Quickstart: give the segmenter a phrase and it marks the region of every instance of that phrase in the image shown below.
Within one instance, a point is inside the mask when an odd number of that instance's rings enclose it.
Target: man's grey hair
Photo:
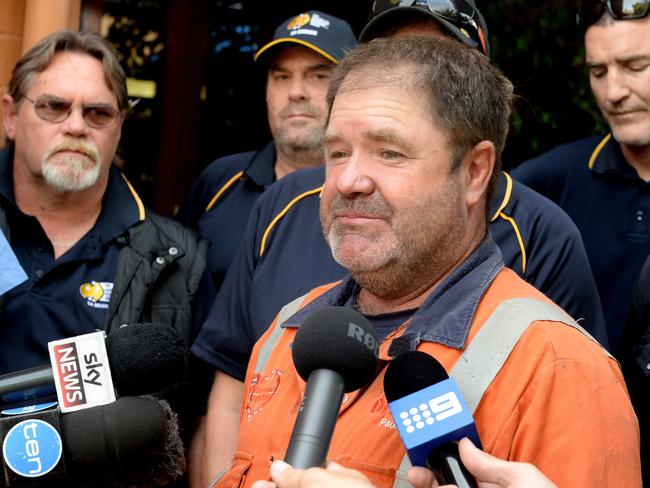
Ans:
[[[113,47],[104,39],[96,34],[88,33],[81,33],[69,30],[62,30],[49,35],[41,40],[24,55],[17,63],[14,68],[7,92],[17,105],[25,95],[35,76],[49,67],[55,54],[62,52],[73,52],[86,54],[95,58],[102,62],[106,84],[110,90],[116,97],[119,110],[125,110],[129,107],[126,83],[126,76],[118,60],[117,53]]]
[[[449,148],[453,156],[452,170],[456,170],[469,150],[483,140],[492,141],[496,151],[496,162],[487,196],[489,201],[495,190],[501,163],[501,157],[507,136],[513,98],[513,87],[510,81],[477,50],[467,47],[455,40],[427,37],[378,38],[358,46],[345,57],[341,64],[334,68],[327,98],[329,111],[341,86],[346,91],[383,86],[392,86],[403,89],[422,97],[423,106],[427,107],[433,125],[447,132],[449,136]],[[354,83],[344,84],[345,80],[351,73],[355,74]]]

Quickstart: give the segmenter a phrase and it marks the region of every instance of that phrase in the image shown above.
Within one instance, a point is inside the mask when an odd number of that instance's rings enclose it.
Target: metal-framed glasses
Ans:
[[[577,10],[576,21],[579,26],[585,28],[597,22],[606,10],[607,10],[611,17],[617,20],[627,20],[638,19],[648,16],[649,10],[650,0],[596,0],[582,3]]]
[[[34,101],[25,95],[22,96],[33,105],[36,115],[43,120],[54,123],[60,123],[66,120],[73,111],[72,102],[55,97],[46,95],[36,98]],[[121,112],[114,108],[108,104],[89,104],[81,107],[82,115],[87,125],[93,128],[100,129],[104,129],[112,127],[121,116]]]

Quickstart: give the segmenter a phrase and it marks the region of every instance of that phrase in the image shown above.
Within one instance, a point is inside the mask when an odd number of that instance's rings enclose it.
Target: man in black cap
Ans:
[[[276,29],[273,39],[255,54],[255,60],[267,69],[266,98],[268,122],[274,140],[261,150],[226,156],[211,163],[203,172],[191,190],[179,213],[178,219],[212,242],[208,254],[208,267],[218,290],[240,242],[250,210],[259,195],[276,180],[295,170],[323,164],[321,141],[326,115],[325,97],[329,84],[329,71],[332,65],[338,63],[357,43],[349,23],[330,15],[316,11],[309,11],[288,19]]]

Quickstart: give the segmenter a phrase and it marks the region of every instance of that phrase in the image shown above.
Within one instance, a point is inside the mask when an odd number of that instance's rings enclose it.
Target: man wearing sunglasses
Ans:
[[[333,259],[331,251],[323,236],[318,219],[319,197],[325,176],[323,167],[294,172],[275,184],[261,197],[252,211],[247,232],[201,333],[193,347],[194,354],[217,369],[210,401],[208,442],[224,439],[223,426],[236,426],[241,402],[242,382],[253,345],[283,305],[320,284],[341,279],[347,272]],[[566,214],[551,202],[501,173],[489,211],[491,232],[501,250],[506,264],[577,318],[585,318],[580,323],[606,345],[606,336],[598,295],[579,233]],[[486,23],[473,2],[441,0],[396,2],[377,0],[373,5],[370,20],[360,35],[362,43],[378,37],[398,35],[449,36],[489,56],[489,47]],[[206,465],[217,471],[217,463],[208,456],[203,457]],[[227,445],[220,441],[218,449]],[[231,420],[223,421],[227,414]]]
[[[0,208],[2,287],[0,302],[0,375],[49,363],[48,342],[101,330],[109,334],[119,328],[145,322],[154,327],[171,327],[180,333],[188,346],[194,337],[192,303],[204,275],[206,243],[198,243],[195,234],[171,219],[157,215],[145,208],[136,191],[113,163],[128,105],[126,78],[112,46],[95,34],[59,31],[41,40],[16,63],[3,103],[3,124],[8,145],[0,151]]]
[[[578,10],[577,22],[585,31],[586,62],[589,72],[590,87],[601,112],[609,126],[611,132],[566,144],[521,165],[512,173],[516,178],[554,201],[568,213],[580,230],[595,277],[604,311],[611,350],[617,350],[634,283],[650,250],[650,77],[650,21],[648,0],[609,0],[584,3]]]

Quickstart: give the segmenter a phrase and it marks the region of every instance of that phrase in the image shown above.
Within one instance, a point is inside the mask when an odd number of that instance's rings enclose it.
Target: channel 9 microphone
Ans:
[[[182,381],[186,373],[188,352],[183,338],[179,332],[169,327],[148,323],[125,326],[112,332],[104,339],[114,388],[119,395],[139,395],[156,392],[177,381]],[[26,405],[55,394],[54,385],[54,376],[51,365],[45,365],[0,376],[0,405]],[[79,394],[83,393],[84,380],[81,370],[85,368],[89,372],[92,382],[93,366],[92,359],[88,365],[81,360],[69,371],[70,377],[69,381],[82,388]]]
[[[344,393],[356,390],[367,384],[374,375],[377,367],[378,346],[373,325],[361,314],[351,309],[342,307],[326,307],[313,312],[298,329],[292,347],[293,362],[298,373],[307,383],[304,398],[288,446],[285,461],[295,468],[303,469],[322,466],[325,462]]]
[[[384,391],[392,415],[413,466],[429,467],[434,472],[439,483],[444,484],[454,484],[461,488],[477,488],[477,482],[461,463],[458,453],[457,442],[464,437],[469,437],[477,447],[481,446],[477,430],[471,415],[454,380],[450,378],[442,365],[433,357],[420,351],[412,351],[396,357],[388,366],[384,379]]]
[[[3,458],[0,486],[11,487],[68,486],[85,487],[162,486],[171,482],[184,472],[185,460],[176,417],[166,403],[149,397],[122,397],[112,403],[64,414],[54,408],[3,417],[0,422]]]

